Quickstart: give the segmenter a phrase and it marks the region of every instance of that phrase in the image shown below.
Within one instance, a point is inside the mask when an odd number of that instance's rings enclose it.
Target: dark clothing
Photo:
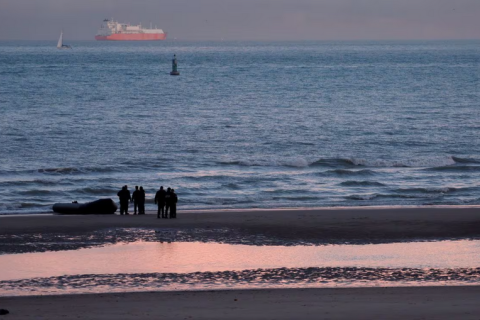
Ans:
[[[172,218],[176,218],[177,206],[178,198],[176,194],[174,193],[172,193],[171,196],[170,213],[170,217]]]
[[[128,214],[128,205],[130,200],[131,202],[131,198],[130,191],[127,189],[121,189],[117,194],[118,198],[119,196],[120,204],[120,214],[122,215],[125,214],[123,213]]]
[[[171,204],[171,194],[168,190],[165,194],[165,217],[168,218],[169,211]],[[170,213],[171,215],[171,212]]]
[[[135,190],[132,195],[132,199],[134,203],[134,214],[137,214],[137,207],[139,210],[139,204],[140,192],[139,190]],[[140,209],[139,212],[140,214]]]
[[[126,214],[126,215],[130,214],[128,212],[129,201],[121,200],[120,201],[120,213],[121,215]]]
[[[160,203],[159,201],[158,205],[157,214],[157,218],[160,218],[160,214],[162,218],[165,218],[165,207],[164,203]]]
[[[160,214],[162,214],[162,218],[165,218],[165,203],[160,203],[159,201],[158,205],[157,214],[157,218],[160,218]]]
[[[166,218],[164,209],[165,205],[165,194],[166,194],[165,190],[162,189],[158,191],[157,192],[155,196],[155,203],[158,204],[157,217],[158,218],[160,218],[160,213],[162,217],[162,218]]]
[[[139,214],[145,214],[145,191],[143,190],[139,190],[139,195],[137,200],[138,202]]]
[[[160,203],[165,203],[165,194],[166,194],[165,190],[161,189],[156,192],[155,199],[155,203],[162,202]]]
[[[124,200],[129,201],[131,201],[132,197],[131,199],[130,191],[127,189],[121,189],[117,194],[118,198],[119,196],[120,201]]]

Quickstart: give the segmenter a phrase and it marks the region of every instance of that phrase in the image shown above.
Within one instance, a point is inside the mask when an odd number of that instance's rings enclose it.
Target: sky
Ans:
[[[48,40],[57,39],[60,29],[64,30],[65,38],[72,40],[93,40],[97,30],[104,18],[114,18],[120,22],[149,26],[150,22],[167,32],[169,38],[184,40],[368,40],[459,39],[480,39],[480,0],[0,0],[0,40]]]

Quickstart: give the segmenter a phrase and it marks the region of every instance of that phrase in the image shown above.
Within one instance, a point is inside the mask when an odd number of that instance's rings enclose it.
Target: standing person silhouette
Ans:
[[[171,205],[171,188],[167,188],[167,192],[165,194],[165,218],[168,218],[169,209]],[[171,212],[170,213],[171,215]]]
[[[171,202],[170,217],[172,218],[176,218],[177,206],[178,199],[177,194],[176,194],[174,189],[172,189],[171,192]]]
[[[139,214],[145,215],[145,192],[142,186],[140,186],[139,193],[138,202],[139,210]]]
[[[122,216],[125,212],[126,215],[128,215],[128,211],[129,201],[133,200],[132,199],[127,185],[126,185],[122,187],[122,189],[117,194],[118,198],[119,196],[120,204],[120,213]]]
[[[135,190],[132,195],[132,199],[134,204],[134,215],[137,215],[137,208],[140,214],[139,205],[139,200],[140,194],[139,187],[137,186],[135,186]]]
[[[155,199],[155,204],[159,205],[158,206],[157,217],[157,219],[160,219],[160,213],[162,218],[165,218],[165,210],[164,212],[165,206],[165,195],[166,193],[162,185],[159,190],[156,192]]]

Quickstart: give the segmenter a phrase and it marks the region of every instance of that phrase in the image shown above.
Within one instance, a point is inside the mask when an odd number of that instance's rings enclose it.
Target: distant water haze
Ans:
[[[152,0],[0,0],[0,40],[53,40],[58,37],[59,30],[63,28],[67,39],[74,40],[92,40],[103,19],[112,17],[122,22],[157,26],[165,30],[171,39],[192,40],[329,40],[448,39],[478,39],[480,27],[480,1],[476,0],[273,0],[178,0],[174,1]]]

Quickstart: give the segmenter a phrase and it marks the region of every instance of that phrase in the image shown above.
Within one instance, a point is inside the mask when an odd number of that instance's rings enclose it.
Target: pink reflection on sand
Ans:
[[[290,247],[233,245],[213,243],[174,243],[140,242],[69,251],[0,255],[0,281],[8,280],[69,275],[92,274],[141,273],[181,273],[269,268],[334,267],[377,267],[400,268],[465,268],[478,267],[480,263],[480,241],[443,241],[439,242],[428,242],[361,245],[295,246]]]

